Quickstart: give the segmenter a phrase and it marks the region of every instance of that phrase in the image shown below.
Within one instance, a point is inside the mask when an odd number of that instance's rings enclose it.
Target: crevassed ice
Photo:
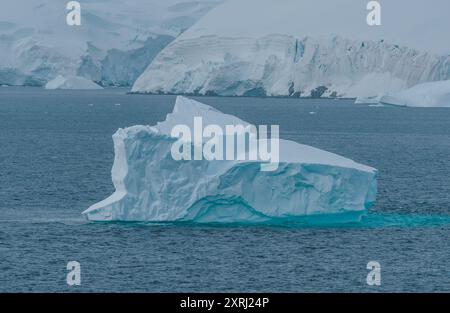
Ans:
[[[192,125],[194,116],[202,116],[203,124],[234,125],[247,123],[231,115],[224,114],[210,106],[179,96],[176,101],[173,112],[167,115],[166,120],[154,126],[135,126],[119,130],[113,135],[115,154],[114,164],[112,170],[112,178],[116,191],[108,198],[92,206],[82,213],[91,221],[180,221],[230,223],[236,222],[249,223],[258,223],[305,217],[330,216],[343,216],[347,213],[356,218],[363,214],[375,202],[376,192],[376,170],[335,154],[290,141],[280,140],[280,163],[276,171],[268,172],[260,171],[260,161],[175,161],[171,154],[171,146],[177,139],[170,136],[171,128],[177,124]]]
[[[307,37],[297,38],[292,36],[275,34],[259,38],[223,38],[215,35],[192,39],[177,39],[162,51],[135,82],[131,91],[138,93],[151,93],[188,94],[232,96],[352,97],[367,97],[401,90],[423,82],[449,79],[450,56],[440,56],[425,52],[419,52],[407,47],[400,47],[381,41],[358,41],[335,36],[320,38]]]

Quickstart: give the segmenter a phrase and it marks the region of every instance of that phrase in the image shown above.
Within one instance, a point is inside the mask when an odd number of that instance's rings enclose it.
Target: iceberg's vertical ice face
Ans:
[[[172,157],[171,150],[172,144],[179,139],[170,136],[171,128],[177,124],[192,125],[193,117],[200,116],[205,124],[229,125],[248,124],[233,116],[224,114],[204,104],[178,96],[173,112],[167,115],[166,120],[154,126],[135,126],[117,131],[114,135],[115,158],[112,173],[112,178],[116,191],[112,196],[94,205],[83,212],[90,221],[181,221],[229,223],[233,222],[254,223],[266,222],[303,217],[314,217],[332,214],[345,216],[345,212],[357,216],[365,212],[375,202],[376,192],[376,170],[337,155],[290,141],[280,140],[280,162],[276,171],[261,171],[260,161],[209,161],[205,160],[177,161]]]

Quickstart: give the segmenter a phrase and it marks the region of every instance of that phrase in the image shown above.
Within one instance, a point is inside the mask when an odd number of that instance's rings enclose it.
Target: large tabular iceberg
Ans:
[[[83,212],[90,221],[177,221],[231,223],[235,222],[252,223],[280,221],[307,217],[332,216],[336,218],[344,217],[358,218],[374,203],[376,195],[376,170],[343,157],[308,146],[285,140],[279,141],[279,167],[274,171],[261,171],[261,161],[208,161],[204,159],[196,161],[177,161],[172,157],[171,150],[172,144],[179,139],[170,136],[172,127],[180,124],[193,125],[193,117],[202,117],[204,125],[250,125],[236,117],[222,113],[207,105],[182,97],[178,97],[172,113],[167,115],[166,120],[154,126],[135,126],[118,130],[113,136],[115,152],[115,158],[112,170],[112,179],[116,190],[114,194]]]

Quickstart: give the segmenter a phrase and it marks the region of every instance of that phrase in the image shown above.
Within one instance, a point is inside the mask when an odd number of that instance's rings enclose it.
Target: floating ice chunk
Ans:
[[[172,158],[171,146],[178,139],[170,136],[172,128],[178,124],[193,126],[193,117],[202,117],[204,125],[249,125],[235,116],[223,113],[207,105],[182,97],[177,97],[173,112],[167,115],[166,120],[154,126],[134,126],[119,130],[113,135],[115,154],[115,158],[112,170],[112,179],[116,190],[113,195],[82,212],[91,221],[149,221],[153,222],[176,221],[227,223],[266,223],[306,217],[315,218],[323,216],[332,216],[337,220],[345,216],[350,216],[355,219],[359,217],[374,203],[376,195],[376,170],[335,154],[291,141],[283,140],[279,141],[280,162],[276,171],[261,171],[261,161],[208,161],[204,159],[195,161],[177,161]]]
[[[369,97],[357,97],[355,101],[355,104],[363,104],[378,105],[380,101],[381,97],[382,96],[371,96]]]
[[[396,93],[392,93],[382,97],[381,96],[380,103],[393,105],[413,107],[450,107],[450,80],[443,81],[439,81],[420,84],[416,85],[411,88]]]
[[[85,78],[77,76],[64,77],[59,74],[56,78],[50,81],[45,85],[45,89],[78,89],[82,90],[89,89],[103,89],[101,86]]]

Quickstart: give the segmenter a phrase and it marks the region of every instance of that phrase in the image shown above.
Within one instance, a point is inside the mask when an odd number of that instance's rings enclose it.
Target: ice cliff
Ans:
[[[171,154],[171,145],[179,139],[170,136],[172,127],[179,124],[192,125],[194,117],[202,117],[204,125],[213,124],[222,126],[231,124],[248,126],[248,123],[230,115],[224,114],[210,106],[179,96],[176,101],[173,112],[167,115],[166,120],[154,126],[135,126],[119,130],[113,135],[115,156],[112,172],[112,180],[116,190],[113,195],[87,209],[83,214],[91,221],[146,221],[157,222],[168,221],[210,223],[261,223],[288,220],[297,218],[331,216],[336,220],[349,218],[357,219],[374,203],[376,195],[376,170],[343,157],[308,146],[280,139],[279,148],[280,154],[279,167],[274,171],[262,171],[260,161],[208,161],[204,159],[195,161],[175,161]]]
[[[450,9],[449,1],[437,0],[431,5],[425,1],[413,0],[388,1],[382,4],[383,11],[393,14],[383,14],[383,26],[368,26],[366,22],[366,2],[355,0],[329,1],[323,0],[287,0],[283,1],[265,0],[230,0],[211,11],[169,45],[163,49],[133,85],[132,91],[146,93],[171,93],[250,96],[365,97],[401,90],[423,82],[450,79],[450,44],[437,38],[446,38],[450,23],[445,13]]]

